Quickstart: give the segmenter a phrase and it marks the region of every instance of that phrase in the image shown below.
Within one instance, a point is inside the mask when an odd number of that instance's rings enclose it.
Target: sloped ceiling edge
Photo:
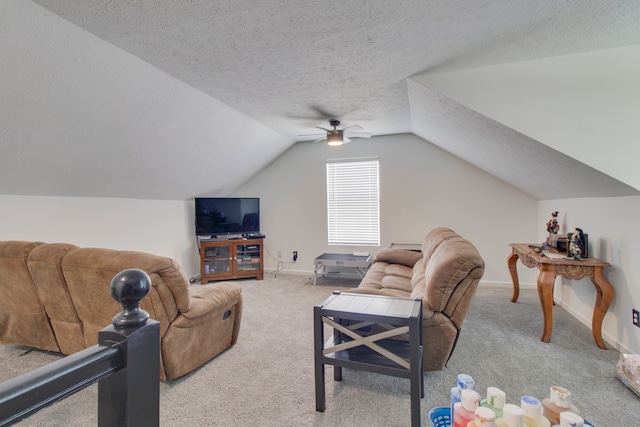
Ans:
[[[456,101],[433,90],[410,78],[407,83],[413,129],[413,133],[540,200],[586,197],[605,197],[639,195],[640,191],[585,164],[464,106]]]
[[[638,171],[640,123],[636,116],[640,108],[640,45],[625,47],[469,69],[437,74],[424,74],[412,77],[412,81],[430,88],[487,117],[635,188],[640,190],[640,175]],[[586,177],[576,170],[582,182]]]

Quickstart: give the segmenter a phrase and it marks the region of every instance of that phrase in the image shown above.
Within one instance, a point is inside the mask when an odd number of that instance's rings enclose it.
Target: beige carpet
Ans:
[[[358,281],[324,278],[314,287],[310,278],[296,275],[267,274],[264,281],[241,280],[245,304],[239,340],[236,345],[192,374],[168,383],[161,383],[161,426],[409,426],[409,380],[345,369],[342,382],[333,382],[331,366],[326,369],[327,410],[323,413],[315,412],[312,327],[312,307],[323,301],[335,289],[346,290]],[[561,385],[573,391],[573,401],[587,419],[598,427],[608,427],[636,425],[640,400],[615,377],[613,370],[619,354],[614,350],[600,350],[593,341],[590,330],[570,316],[561,307],[554,307],[554,330],[551,344],[539,342],[542,325],[541,309],[535,291],[523,290],[518,304],[510,303],[511,289],[480,287],[466,321],[455,353],[445,371],[425,373],[426,396],[421,402],[423,425],[430,426],[427,416],[429,409],[448,404],[450,390],[458,373],[468,373],[475,378],[478,391],[484,395],[487,386],[495,386],[507,391],[507,402],[518,403],[521,395],[528,394],[542,399],[548,396],[550,385]],[[96,426],[97,387],[93,386],[22,422],[19,426]],[[11,345],[0,345],[1,381],[54,360],[60,356]]]

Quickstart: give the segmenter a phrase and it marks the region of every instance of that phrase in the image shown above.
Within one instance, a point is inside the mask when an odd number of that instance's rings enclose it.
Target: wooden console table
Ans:
[[[597,346],[603,349],[607,348],[602,338],[601,329],[603,319],[613,299],[614,289],[604,276],[603,269],[612,265],[604,261],[593,258],[585,258],[581,260],[559,259],[549,258],[533,251],[532,247],[528,244],[518,243],[511,243],[512,251],[508,258],[508,267],[513,283],[513,293],[512,302],[516,302],[519,295],[519,283],[516,266],[518,258],[526,266],[530,268],[536,267],[540,270],[537,280],[538,293],[542,307],[544,318],[544,328],[541,340],[546,343],[550,342],[552,331],[552,325],[553,289],[556,277],[560,276],[573,280],[579,280],[586,277],[590,278],[596,289],[596,298],[592,320],[592,333]]]

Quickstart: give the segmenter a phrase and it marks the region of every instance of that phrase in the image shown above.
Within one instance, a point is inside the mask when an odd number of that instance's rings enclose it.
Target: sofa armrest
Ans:
[[[242,290],[241,286],[235,283],[227,282],[223,282],[210,285],[206,285],[191,294],[191,306],[189,310],[180,314],[188,319],[195,319],[214,310],[219,307],[224,305],[241,294]]]
[[[165,379],[173,379],[182,376],[205,364],[210,360],[236,343],[239,335],[243,305],[241,287],[236,283],[223,282],[205,286],[192,292],[190,309],[179,314],[169,327],[166,334],[162,338],[162,357]]]
[[[422,254],[419,252],[401,249],[393,249],[389,248],[380,250],[376,255],[374,262],[386,262],[390,264],[398,264],[403,265],[409,267],[413,267],[418,260],[422,258]]]

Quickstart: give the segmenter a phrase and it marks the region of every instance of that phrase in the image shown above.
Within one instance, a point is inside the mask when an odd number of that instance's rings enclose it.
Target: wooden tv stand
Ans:
[[[201,263],[200,280],[202,284],[206,284],[210,281],[226,280],[244,278],[250,278],[254,277],[259,280],[263,280],[264,261],[263,252],[263,238],[247,239],[238,239],[220,240],[222,239],[200,240],[200,257]]]

